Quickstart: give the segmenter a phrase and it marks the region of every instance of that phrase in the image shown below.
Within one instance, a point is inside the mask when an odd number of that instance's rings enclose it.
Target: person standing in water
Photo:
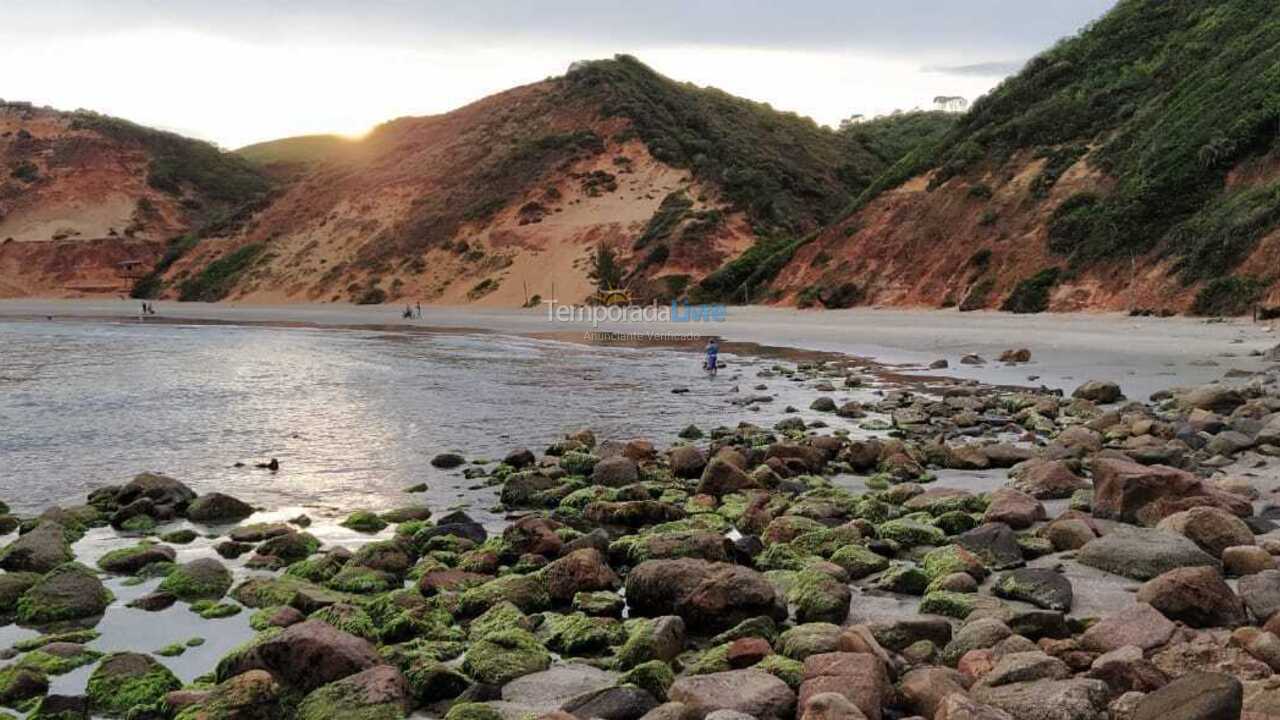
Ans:
[[[718,340],[712,337],[707,344],[705,352],[706,354],[704,364],[704,368],[709,375],[713,377],[717,374],[718,366]]]

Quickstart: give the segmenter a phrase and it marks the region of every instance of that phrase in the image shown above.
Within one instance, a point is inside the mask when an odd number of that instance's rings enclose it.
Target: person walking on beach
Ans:
[[[421,304],[422,303],[418,302],[416,304],[417,318],[420,319],[422,318],[422,309]]]
[[[718,342],[716,338],[711,338],[707,344],[705,352],[704,368],[710,377],[715,377],[718,369]]]

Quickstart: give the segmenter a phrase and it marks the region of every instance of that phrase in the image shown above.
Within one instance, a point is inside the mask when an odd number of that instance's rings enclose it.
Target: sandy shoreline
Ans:
[[[1274,327],[1245,319],[1211,322],[1193,318],[1132,318],[1118,313],[1019,315],[991,312],[960,313],[949,310],[861,309],[823,312],[764,307],[730,307],[725,322],[679,323],[603,323],[594,329],[590,322],[552,322],[546,310],[428,306],[421,321],[401,319],[398,305],[364,306],[320,304],[256,305],[233,303],[212,304],[159,302],[159,319],[167,321],[402,329],[467,330],[566,339],[595,330],[618,333],[672,335],[718,334],[729,341],[854,355],[889,364],[924,365],[936,359],[948,359],[950,368],[933,372],[1003,384],[1039,384],[1067,389],[1092,376],[1117,380],[1131,396],[1141,397],[1168,385],[1210,382],[1229,370],[1257,371],[1266,365],[1254,355],[1280,342]],[[0,321],[26,319],[136,320],[137,300],[58,300],[0,300]],[[1033,352],[1033,363],[1011,367],[992,362],[984,366],[959,365],[960,356],[974,352],[992,361],[1004,349],[1025,347]]]

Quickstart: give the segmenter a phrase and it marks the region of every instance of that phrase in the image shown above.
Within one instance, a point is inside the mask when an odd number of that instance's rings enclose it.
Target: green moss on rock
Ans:
[[[550,653],[527,631],[514,628],[487,634],[472,645],[465,654],[462,667],[469,676],[480,682],[497,685],[502,685],[518,677],[547,669],[551,661]]]
[[[668,664],[659,660],[653,660],[638,665],[625,673],[618,678],[618,683],[634,685],[648,692],[661,702],[667,702],[667,693],[675,679],[674,673]]]
[[[114,599],[114,595],[106,589],[93,571],[77,562],[59,566],[42,578],[22,595],[17,604],[17,616],[20,622],[37,625],[101,615]]]
[[[176,676],[166,667],[147,655],[135,653],[116,653],[105,658],[98,666],[88,680],[87,693],[93,712],[111,717],[124,717],[136,708],[147,708],[159,706],[168,692],[179,689],[182,685]]]

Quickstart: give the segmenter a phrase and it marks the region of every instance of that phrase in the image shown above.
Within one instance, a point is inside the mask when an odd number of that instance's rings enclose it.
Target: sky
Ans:
[[[0,68],[0,98],[69,109],[86,108],[197,137],[231,148],[266,140],[311,133],[359,134],[394,117],[441,113],[498,91],[564,73],[572,61],[630,53],[671,78],[711,86],[833,125],[851,115],[875,116],[899,109],[930,108],[935,95],[979,97],[1039,52],[1105,13],[1116,0],[653,0],[619,3],[596,0],[454,0],[366,0],[360,3],[331,0],[0,0]]]

